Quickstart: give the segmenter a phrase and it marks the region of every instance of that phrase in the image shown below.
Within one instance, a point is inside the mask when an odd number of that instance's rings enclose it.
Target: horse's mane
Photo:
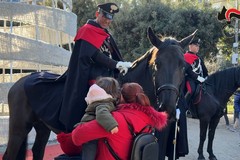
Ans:
[[[144,54],[140,57],[134,61],[132,67],[133,65],[133,68],[140,63],[146,59],[148,59],[148,61],[150,56],[150,59],[154,49],[158,49],[155,47],[153,47],[146,52],[144,53],[146,54]]]
[[[151,48],[140,57],[133,62],[133,67],[137,65],[146,59],[148,59],[148,62],[151,58],[151,63],[153,63],[153,62],[156,58],[158,49],[155,47],[153,47]],[[160,46],[159,45],[159,49],[163,49],[169,46],[170,45],[179,45],[179,43],[175,38],[171,37],[162,37],[161,40],[162,42]]]
[[[232,88],[235,84],[236,86],[236,82],[240,77],[236,77],[240,72],[240,68],[238,67],[233,67],[219,71],[216,72],[210,75],[205,82],[210,85],[215,87],[213,88],[216,89],[223,88],[227,89]]]
[[[154,46],[151,48],[140,57],[134,61],[132,67],[130,68],[129,69],[127,74],[123,76],[120,76],[119,81],[123,82],[126,81],[130,81],[132,80],[134,76],[132,75],[140,75],[145,76],[142,74],[146,74],[150,71],[148,69],[151,64],[152,66],[157,58],[159,50],[164,49],[171,45],[178,46],[179,46],[179,42],[175,39],[171,37],[165,37],[167,38],[163,38],[162,43],[159,44],[161,45],[156,47]],[[132,72],[131,73],[131,74],[128,73]],[[166,53],[168,53],[167,51]],[[145,71],[146,70],[148,71]]]

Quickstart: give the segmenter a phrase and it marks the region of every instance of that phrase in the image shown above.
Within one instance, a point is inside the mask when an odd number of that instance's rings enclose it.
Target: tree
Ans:
[[[95,17],[95,13],[97,9],[95,2],[91,0],[73,0],[73,11],[77,16],[77,21],[78,27],[84,25],[89,18],[94,19]]]
[[[230,41],[224,38],[222,32],[222,24],[217,19],[217,15],[218,11],[211,8],[211,6],[204,3],[196,3],[196,0],[191,3],[189,1],[178,3],[174,3],[170,2],[165,4],[158,0],[124,0],[116,2],[120,8],[120,12],[116,14],[109,31],[113,34],[121,52],[126,60],[134,60],[147,51],[151,46],[147,38],[146,32],[148,27],[151,26],[155,32],[164,36],[172,36],[181,39],[185,37],[197,29],[198,29],[197,35],[202,41],[200,52],[204,58],[211,58],[216,56],[220,50],[229,54]],[[90,18],[94,18],[95,12],[97,9],[97,4],[110,1],[104,0],[73,0],[73,10],[78,16],[78,26],[83,25]],[[226,41],[229,45],[223,46]],[[222,46],[218,44],[222,42]]]

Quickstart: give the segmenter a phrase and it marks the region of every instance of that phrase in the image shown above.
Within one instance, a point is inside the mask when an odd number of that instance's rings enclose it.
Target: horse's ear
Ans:
[[[196,29],[192,34],[184,38],[179,42],[181,43],[179,43],[182,48],[185,48],[195,36],[195,35],[197,31]]]
[[[150,41],[155,47],[159,48],[162,42],[154,33],[151,27],[148,27],[147,34],[148,32],[148,37]]]

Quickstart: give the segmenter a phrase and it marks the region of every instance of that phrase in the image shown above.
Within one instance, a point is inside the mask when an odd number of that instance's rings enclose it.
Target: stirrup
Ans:
[[[188,110],[186,112],[186,117],[188,118],[192,118],[193,117],[191,112],[192,111]]]

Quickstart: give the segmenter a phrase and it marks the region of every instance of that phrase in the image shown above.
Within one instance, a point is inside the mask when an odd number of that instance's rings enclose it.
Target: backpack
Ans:
[[[65,154],[62,154],[54,158],[54,160],[82,160],[82,156],[81,155],[77,156],[69,156]]]
[[[131,160],[158,160],[159,148],[159,146],[157,142],[157,138],[154,135],[154,129],[150,129],[153,130],[149,133],[145,133],[141,132],[137,135],[135,134],[132,148],[131,155]],[[146,127],[150,128],[149,127],[153,128],[150,126],[146,126],[142,129],[145,129]]]
[[[159,146],[157,142],[157,138],[154,136],[154,132],[155,130],[152,126],[148,125],[145,126],[138,134],[134,133],[133,127],[130,125],[124,116],[125,119],[128,125],[128,127],[130,131],[134,138],[131,153],[131,159],[129,160],[158,160],[159,152]],[[117,160],[121,160],[118,156],[114,151],[108,142],[106,138],[104,141],[113,157]],[[146,131],[147,127],[150,132],[147,133]]]

